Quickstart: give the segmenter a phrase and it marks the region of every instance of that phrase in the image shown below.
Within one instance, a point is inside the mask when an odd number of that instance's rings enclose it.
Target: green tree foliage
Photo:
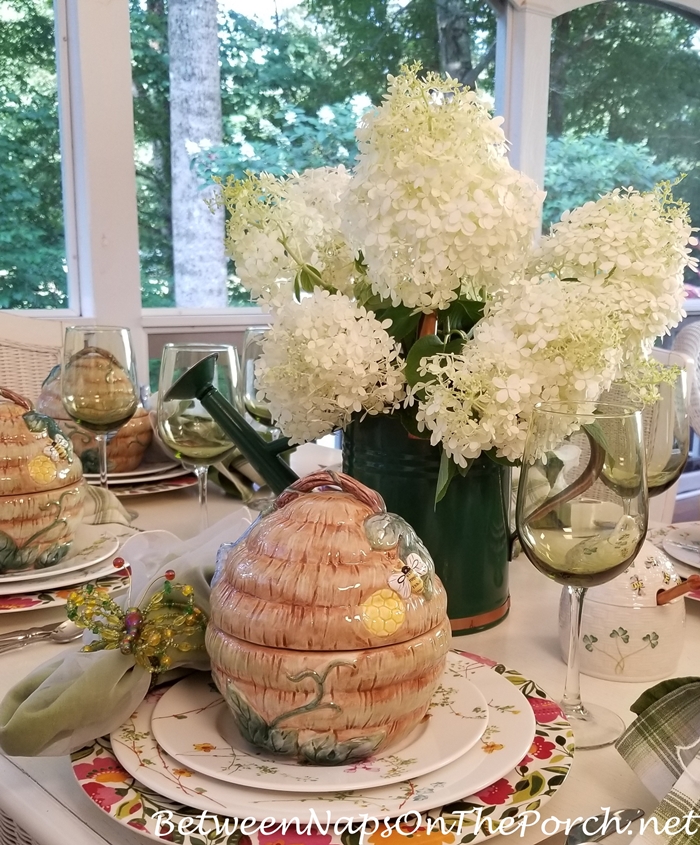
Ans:
[[[241,175],[246,168],[281,173],[324,164],[352,164],[356,152],[353,133],[359,110],[358,94],[377,102],[385,89],[385,76],[405,62],[420,61],[426,69],[440,69],[436,0],[302,0],[299,8],[287,10],[271,28],[231,11],[219,17],[224,143],[219,149],[201,150],[192,161],[204,180],[215,173]],[[675,192],[690,201],[694,220],[700,225],[700,171],[696,146],[700,133],[700,54],[696,46],[697,20],[634,1],[606,0],[554,18],[545,220],[547,226],[565,210],[621,184],[644,189],[659,178],[688,173]],[[51,0],[0,0],[0,190],[4,199],[0,230],[0,307],[54,307],[66,304],[66,290],[54,45]],[[170,214],[167,0],[129,0],[132,24],[132,60],[143,301],[146,306],[173,304]],[[451,15],[461,2],[468,17],[469,61],[481,87],[492,92],[494,64],[491,51],[495,38],[495,14],[483,0],[439,0]],[[231,303],[247,301],[232,279]]]
[[[53,16],[51,0],[14,0],[0,3],[0,194],[3,200],[0,215],[0,308],[42,308],[65,307],[67,303],[67,284],[63,224]]]
[[[419,61],[426,70],[440,71],[439,42],[437,26],[437,0],[414,0],[401,4],[388,0],[304,0],[302,5],[311,20],[318,22],[328,40],[338,51],[338,72],[333,77],[334,90],[330,91],[326,103],[344,100],[351,92],[365,92],[375,103],[379,101],[386,88],[386,75],[397,71],[401,64]],[[469,18],[470,53],[475,67],[495,41],[496,17],[489,3],[478,0],[462,0],[463,14]],[[494,62],[489,61],[478,78],[479,84],[489,92],[493,91]]]
[[[586,6],[553,19],[553,30],[549,114],[549,134],[557,138],[567,133],[580,136],[603,134],[607,139],[634,145],[646,143],[650,156],[687,176],[673,193],[691,202],[691,212],[696,225],[700,222],[700,175],[698,149],[700,134],[700,54],[696,42],[700,18],[637,2],[620,2],[616,0]]]
[[[546,198],[543,211],[543,227],[545,231],[555,222],[559,220],[563,212],[577,207],[617,187],[633,186],[641,191],[649,190],[659,181],[672,180],[679,174],[671,164],[665,163],[658,164],[644,142],[633,144],[621,140],[611,141],[601,133],[578,136],[568,133],[557,137],[548,138],[545,180]]]

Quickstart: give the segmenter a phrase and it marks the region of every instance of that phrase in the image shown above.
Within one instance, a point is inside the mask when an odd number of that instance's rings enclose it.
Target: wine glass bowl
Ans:
[[[169,390],[181,376],[195,364],[204,358],[217,354],[214,366],[213,383],[227,400],[238,407],[239,366],[237,352],[232,346],[205,344],[167,344],[163,349],[159,382],[157,413],[158,434],[165,447],[188,468],[193,468],[198,478],[201,525],[203,529],[207,527],[207,467],[226,459],[235,448],[234,444],[197,399],[166,399]]]
[[[107,488],[107,467],[106,444],[109,435],[114,434],[134,416],[139,404],[139,393],[129,329],[106,327],[68,327],[66,331],[61,378],[61,400],[70,418],[83,428],[94,434],[98,443],[101,485]]]
[[[689,404],[689,389],[688,374],[685,368],[683,356],[676,353],[667,353],[671,363],[663,364],[657,362],[659,381],[656,387],[658,394],[657,400],[646,403],[642,406],[642,423],[646,455],[648,495],[652,497],[666,492],[679,478],[687,462],[690,443]],[[630,387],[623,383],[615,383],[603,396],[604,401],[626,404],[630,403]],[[677,365],[672,356],[678,359]]]
[[[255,364],[262,354],[264,337],[267,329],[263,327],[249,327],[244,334],[242,362],[242,394],[245,411],[255,421],[263,425],[270,426],[271,422],[271,415],[268,405],[259,398],[255,382]]]
[[[568,589],[571,605],[570,647],[566,686],[562,706],[575,728],[578,747],[600,747],[616,740],[624,725],[611,711],[582,705],[579,692],[578,651],[582,602],[587,588],[607,582],[625,571],[644,543],[648,520],[648,498],[641,410],[635,407],[588,402],[580,404],[538,404],[533,411],[524,451],[516,509],[516,527],[524,553],[538,570]]]
[[[664,493],[678,480],[687,462],[690,443],[690,428],[688,411],[689,399],[688,377],[685,369],[681,367],[663,367],[669,376],[658,385],[659,398],[656,402],[646,407],[643,413],[643,421],[647,459],[647,482],[650,497]]]

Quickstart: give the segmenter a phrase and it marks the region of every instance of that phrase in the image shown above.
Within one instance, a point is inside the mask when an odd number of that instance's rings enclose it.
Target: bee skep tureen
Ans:
[[[81,463],[73,454],[72,444],[52,418],[35,411],[28,400],[8,389],[0,389],[0,412],[0,576],[28,570],[47,568],[60,562],[68,552],[83,513],[84,484]]]
[[[405,520],[386,512],[381,496],[344,474],[319,471],[292,484],[238,542],[222,547],[213,584],[207,642],[213,676],[244,739],[271,752],[296,757],[300,762],[338,765],[365,758],[407,737],[425,716],[443,671],[450,640],[445,594],[426,549]]]

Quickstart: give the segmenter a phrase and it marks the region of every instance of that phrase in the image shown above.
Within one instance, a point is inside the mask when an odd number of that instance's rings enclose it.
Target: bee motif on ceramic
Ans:
[[[665,585],[669,584],[671,582],[671,578],[670,574],[666,571],[663,571],[662,575],[663,581]]]
[[[55,462],[62,460],[66,460],[70,461],[72,456],[72,445],[66,438],[59,434],[57,434],[50,444],[42,451]]]
[[[425,587],[423,577],[429,573],[429,565],[418,554],[412,553],[407,556],[400,569],[390,575],[388,581],[389,586],[394,590],[403,598],[409,598],[413,592],[418,595],[423,594]]]
[[[638,576],[634,575],[630,578],[631,583],[631,587],[634,592],[636,592],[637,596],[641,596],[643,593],[645,584]]]

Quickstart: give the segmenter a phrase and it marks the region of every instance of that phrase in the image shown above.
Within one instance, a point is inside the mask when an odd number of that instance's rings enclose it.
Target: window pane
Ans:
[[[547,193],[544,209],[545,227],[559,219],[562,212],[618,187],[629,186],[646,191],[659,181],[686,176],[674,189],[674,195],[689,202],[694,226],[700,225],[700,176],[698,140],[700,136],[700,16],[633,2],[609,0],[580,8],[553,20],[547,159],[545,181]]]
[[[57,85],[53,11],[51,0],[0,0],[0,197],[0,308],[68,308],[68,294],[62,204]]]
[[[495,62],[495,15],[487,2],[471,0],[218,0],[132,0],[132,28],[143,299],[144,306],[185,305],[221,305],[210,283],[218,268],[209,263],[214,245],[189,263],[200,270],[201,278],[186,279],[188,260],[176,257],[186,222],[194,223],[194,208],[201,206],[201,197],[171,179],[172,162],[176,178],[191,174],[201,191],[211,184],[211,176],[242,175],[247,170],[281,173],[326,165],[352,165],[356,153],[354,130],[361,113],[384,94],[387,73],[396,72],[404,62],[420,61],[426,70],[448,70],[454,77],[492,93]],[[228,304],[249,304],[247,293],[236,284],[234,267],[229,264],[219,284],[226,286]],[[208,77],[218,73],[218,103],[205,104]],[[198,102],[187,89],[187,77],[199,78]],[[202,22],[216,16],[216,44]],[[193,254],[203,245],[206,234],[194,238]],[[218,50],[218,63],[205,58]],[[173,240],[178,269],[173,273]],[[170,149],[169,120],[175,145]],[[188,123],[186,134],[177,122]],[[199,128],[193,116],[201,115]],[[186,107],[179,100],[190,97]],[[171,17],[168,44],[168,13]]]

